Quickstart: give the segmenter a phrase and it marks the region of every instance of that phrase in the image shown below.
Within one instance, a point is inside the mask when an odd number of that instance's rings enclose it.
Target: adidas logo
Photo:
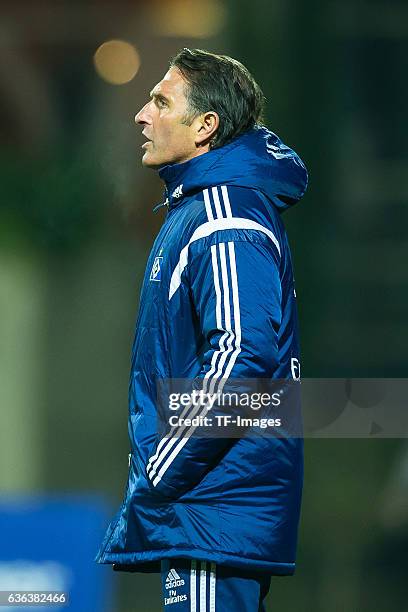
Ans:
[[[180,198],[183,194],[182,187],[183,189],[183,184],[179,184],[181,185],[177,186],[175,190],[173,191],[172,196],[175,200],[176,199]]]
[[[181,578],[178,574],[175,569],[170,569],[166,578],[166,580],[165,585],[166,589],[171,589],[179,586],[183,586],[185,584],[185,580]]]

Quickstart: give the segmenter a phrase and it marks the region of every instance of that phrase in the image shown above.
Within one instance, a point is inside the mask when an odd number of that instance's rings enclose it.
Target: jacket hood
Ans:
[[[251,188],[260,191],[282,212],[299,201],[306,191],[308,180],[306,167],[296,152],[283,143],[277,135],[263,126],[256,126],[225,145],[182,163],[165,165],[160,168],[159,174],[166,185],[169,208],[176,206],[183,198],[209,187],[222,184]]]

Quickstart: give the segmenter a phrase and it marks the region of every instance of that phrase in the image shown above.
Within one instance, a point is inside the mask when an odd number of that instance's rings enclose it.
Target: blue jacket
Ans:
[[[263,127],[256,127],[225,145],[186,162],[162,167],[158,173],[166,184],[169,210],[149,256],[143,283],[133,346],[129,394],[129,432],[131,444],[128,479],[122,506],[109,527],[96,561],[115,564],[115,569],[158,571],[160,559],[176,557],[197,558],[226,565],[284,575],[294,573],[303,473],[303,442],[301,437],[254,437],[224,438],[185,436],[180,428],[163,436],[158,425],[156,384],[158,379],[192,379],[216,385],[230,378],[298,378],[300,368],[295,290],[290,252],[280,213],[302,198],[307,186],[307,172],[300,158],[273,133]]]

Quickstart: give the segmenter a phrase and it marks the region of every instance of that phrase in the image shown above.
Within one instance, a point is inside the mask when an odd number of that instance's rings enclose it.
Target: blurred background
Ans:
[[[159,575],[121,574],[92,563],[105,528],[120,504],[127,475],[127,392],[130,351],[141,280],[149,249],[164,217],[163,209],[153,215],[152,206],[161,200],[163,186],[155,173],[141,168],[140,131],[134,124],[134,116],[167,69],[169,58],[185,45],[232,55],[246,64],[264,90],[267,100],[267,125],[299,153],[310,170],[310,187],[300,204],[284,215],[294,258],[301,331],[303,377],[406,377],[408,254],[406,235],[408,216],[408,4],[399,0],[364,0],[125,0],[89,2],[77,0],[0,2],[0,444],[0,590],[23,588],[64,588],[72,592],[71,610],[87,612],[153,612],[161,610]],[[408,531],[408,446],[404,440],[372,438],[368,439],[306,439],[305,486],[296,576],[273,579],[266,609],[308,612],[408,612],[406,590]]]

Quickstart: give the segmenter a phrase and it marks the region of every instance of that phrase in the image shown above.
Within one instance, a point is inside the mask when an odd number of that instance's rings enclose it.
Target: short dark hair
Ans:
[[[181,73],[187,82],[186,96],[188,101],[188,113],[183,122],[190,124],[197,115],[209,111],[217,112],[220,121],[218,130],[210,141],[210,148],[220,147],[261,122],[265,100],[263,93],[261,89],[246,67],[238,61],[226,55],[219,55],[199,49],[193,49],[183,48],[170,62],[170,67],[176,67]]]

